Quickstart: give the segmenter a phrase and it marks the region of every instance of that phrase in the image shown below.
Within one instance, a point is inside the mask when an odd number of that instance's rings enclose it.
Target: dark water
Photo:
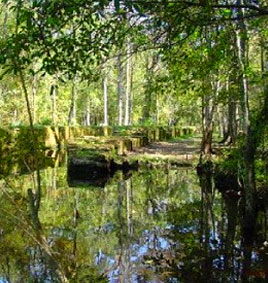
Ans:
[[[239,198],[224,197],[213,187],[213,183],[206,187],[201,188],[199,179],[194,170],[174,169],[167,171],[163,169],[140,170],[127,179],[119,172],[110,180],[104,188],[94,187],[68,187],[67,171],[65,167],[49,168],[41,172],[42,188],[40,207],[38,207],[38,197],[35,193],[33,182],[34,176],[24,175],[0,180],[0,282],[167,282],[238,282],[242,281],[259,282],[268,282],[268,267],[267,263],[268,249],[265,212],[258,215],[258,234],[253,248],[243,246],[243,237],[241,233],[239,215]]]

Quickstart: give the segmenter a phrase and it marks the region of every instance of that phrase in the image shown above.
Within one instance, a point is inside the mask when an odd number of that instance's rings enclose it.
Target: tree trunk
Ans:
[[[203,99],[202,100],[202,126],[203,130],[201,146],[201,153],[200,160],[202,160],[204,156],[207,161],[211,159],[212,149],[213,126],[213,118],[216,106],[215,104],[215,100],[218,95],[219,89],[219,81],[215,81],[217,82],[211,82],[213,95],[204,95]]]
[[[131,48],[130,43],[128,38],[127,45],[127,52],[126,71],[126,91],[125,110],[125,116],[124,125],[127,126],[130,124],[130,107],[131,89],[131,57],[130,59],[131,53]]]
[[[68,121],[68,125],[70,125],[75,126],[76,124],[76,93],[75,80],[73,80],[71,91],[71,102],[69,112]]]
[[[158,58],[159,57],[155,55],[151,55],[151,59],[150,57],[147,57],[146,75],[146,79],[145,98],[143,112],[143,121],[145,122],[151,119],[152,117],[151,118],[154,106],[153,108],[152,85],[153,76],[157,69]]]
[[[56,102],[57,92],[57,87],[56,83],[53,82],[50,89],[51,106],[52,110],[52,124],[55,125],[56,125],[57,121],[57,115],[56,110],[57,112],[56,108],[57,108]]]
[[[108,126],[109,122],[108,121],[108,97],[107,80],[107,76],[108,75],[104,74],[103,81],[103,95],[104,111],[104,119],[103,124],[104,126]]]
[[[147,58],[146,69],[146,80],[147,80],[146,84],[145,95],[145,99],[143,111],[143,118],[144,122],[148,121],[150,117],[151,98],[151,88],[150,90],[151,84],[151,68],[149,60],[149,58]]]
[[[133,87],[134,71],[134,62],[133,58],[130,62],[131,67],[130,74],[130,89],[129,106],[129,125],[133,124],[132,123],[132,116],[133,100]]]
[[[86,107],[85,120],[84,124],[87,126],[90,126],[91,124],[91,116],[90,105],[90,101],[88,96],[86,99]]]
[[[246,53],[247,38],[246,40],[247,34],[246,27],[243,19],[239,19],[236,31],[237,41],[237,46],[239,65],[240,101],[242,112],[242,124],[244,137],[243,154],[243,160],[245,169],[244,176],[244,202],[245,206],[243,226],[244,233],[253,237],[255,229],[255,215],[256,211],[255,206],[256,206],[255,199],[256,188],[255,179],[255,169],[254,164],[256,149],[256,144],[254,140],[254,136],[252,132],[250,121],[249,96],[248,98],[248,81],[246,76],[247,62],[247,51]],[[238,0],[237,3],[239,4],[243,4],[243,1]],[[244,14],[241,9],[238,13],[240,15]]]
[[[225,107],[224,106],[222,107],[216,107],[216,113],[217,119],[216,119],[218,127],[219,135],[221,138],[225,139],[228,134],[228,127],[226,111]]]
[[[233,92],[232,93],[232,88],[230,79],[228,79],[226,89],[227,94],[228,92],[228,106],[227,104],[228,110],[226,119],[227,129],[223,137],[223,140],[219,143],[225,143],[229,145],[231,144],[235,144],[237,136],[237,123],[236,119],[237,113],[237,108],[235,96]]]
[[[19,117],[18,112],[18,111],[16,108],[13,113],[13,124],[16,125],[18,124],[19,119],[18,115]]]
[[[203,167],[203,170],[198,172],[201,190],[201,203],[200,212],[201,212],[200,219],[200,246],[205,256],[205,258],[200,267],[202,268],[203,272],[201,272],[202,277],[200,279],[201,282],[206,282],[207,278],[211,278],[212,268],[212,262],[209,245],[210,243],[210,236],[211,228],[210,223],[213,223],[213,196],[212,191],[213,193],[212,172],[212,163],[207,163],[207,167]]]
[[[229,77],[228,81],[227,88],[228,95],[229,93],[228,100],[228,136],[227,143],[229,144],[233,144],[233,146],[236,142],[237,136],[237,105],[236,96],[233,89],[233,83]]]
[[[36,121],[36,104],[37,88],[37,78],[35,74],[33,77],[31,88],[32,96],[32,110],[33,122],[35,125]]]
[[[120,52],[117,58],[118,77],[118,113],[118,125],[121,126],[123,125],[123,97],[124,93],[123,88],[123,69],[121,57],[121,53]]]

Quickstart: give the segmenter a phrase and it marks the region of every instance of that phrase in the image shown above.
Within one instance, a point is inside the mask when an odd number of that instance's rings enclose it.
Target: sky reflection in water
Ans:
[[[34,230],[26,190],[32,186],[30,176],[26,175],[16,178],[10,178],[8,186],[2,181],[1,209],[2,217],[0,224],[3,231],[1,235],[0,282],[15,282],[19,279],[23,282],[59,282],[64,275],[70,282],[187,282],[213,280],[210,282],[235,282],[240,279],[242,260],[240,248],[241,233],[238,225],[228,225],[228,219],[233,218],[227,215],[226,204],[218,192],[200,188],[198,178],[194,170],[173,169],[168,172],[160,169],[143,170],[134,173],[129,179],[125,180],[123,175],[119,172],[108,182],[105,188],[91,187],[68,187],[66,168],[49,168],[42,171],[42,196],[40,209],[38,215],[41,225],[40,231]],[[256,267],[263,258],[256,249],[252,257]]]

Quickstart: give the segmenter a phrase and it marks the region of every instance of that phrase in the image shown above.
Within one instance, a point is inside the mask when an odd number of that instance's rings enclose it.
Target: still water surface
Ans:
[[[140,170],[127,177],[118,171],[103,188],[89,186],[81,183],[76,186],[68,179],[66,167],[44,169],[41,173],[42,191],[39,205],[37,196],[27,190],[33,187],[33,178],[29,175],[17,176],[1,180],[0,217],[0,282],[185,282],[237,282],[242,280],[241,274],[246,261],[241,244],[242,237],[239,226],[238,209],[239,200],[224,197],[212,187],[202,189],[194,169],[146,169]],[[244,270],[253,282],[267,282],[268,266],[266,271],[268,249],[265,245],[266,230],[262,229],[267,220],[262,215],[258,221],[262,224],[258,237],[258,244],[254,247],[250,258],[251,268]]]

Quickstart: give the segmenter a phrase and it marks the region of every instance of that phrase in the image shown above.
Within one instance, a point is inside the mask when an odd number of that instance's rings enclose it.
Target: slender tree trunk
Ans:
[[[216,119],[215,119],[217,124],[219,135],[219,137],[223,137],[224,138],[227,134],[227,119],[226,114],[225,107],[221,107],[217,106],[216,109]]]
[[[127,126],[130,124],[130,107],[131,89],[131,57],[130,59],[131,53],[131,48],[130,43],[128,38],[127,43],[127,52],[126,71],[126,92],[125,99],[126,97],[125,104],[125,116],[124,125]]]
[[[226,120],[227,128],[222,140],[221,143],[225,143],[229,145],[231,144],[235,144],[237,136],[237,124],[236,120],[237,112],[237,107],[234,93],[232,92],[232,88],[230,78],[229,78],[227,82],[226,89],[227,94],[228,92],[228,106],[227,104],[228,110]]]
[[[76,125],[76,92],[75,79],[74,79],[72,84],[71,93],[71,102],[69,112],[68,121],[68,125],[76,126],[74,125]]]
[[[51,106],[52,110],[52,124],[55,125],[56,125],[57,121],[57,104],[56,100],[57,94],[57,86],[55,82],[53,80],[53,82],[50,89]]]
[[[158,60],[158,56],[154,55],[151,55],[151,59],[149,56],[147,57],[146,70],[146,81],[145,98],[143,112],[143,120],[144,122],[148,121],[151,117],[152,112],[153,108],[152,86],[152,82],[154,73],[156,72]]]
[[[108,118],[108,96],[107,79],[107,74],[104,74],[103,81],[103,92],[104,114],[104,119],[103,124],[104,126],[108,126],[109,125]]]
[[[35,125],[36,121],[36,105],[37,89],[37,76],[35,75],[34,74],[31,87],[32,97],[32,110],[33,122]]]
[[[134,59],[131,59],[130,63],[131,67],[130,73],[131,77],[130,80],[130,90],[129,107],[129,125],[133,124],[132,123],[132,118],[133,102],[133,87],[134,71]]]
[[[226,205],[225,210],[226,210],[227,218],[227,228],[225,240],[225,252],[224,250],[225,255],[224,262],[225,268],[226,270],[230,270],[232,265],[232,261],[234,254],[234,243],[236,231],[237,222],[238,218],[238,210],[239,212],[238,205],[238,199],[236,198],[232,198],[224,196],[224,201]],[[229,278],[230,274],[228,272],[226,279]]]
[[[130,180],[126,180],[125,182],[126,188],[126,202],[127,218],[127,226],[128,236],[131,236],[131,211],[130,209],[131,195],[130,196],[131,191]]]
[[[149,59],[149,57],[147,57],[146,70],[146,77],[147,83],[146,81],[145,98],[143,113],[143,118],[144,122],[148,121],[150,117],[151,98],[151,69]]]
[[[236,123],[237,117],[236,119],[237,113],[237,107],[236,102],[233,96],[234,95],[229,95],[228,104],[228,130],[229,140],[227,140],[228,144],[234,144],[236,143],[237,133],[237,121]]]
[[[18,122],[18,111],[16,108],[13,113],[13,124],[15,124],[15,126]]]
[[[91,116],[90,105],[90,101],[88,96],[86,99],[86,107],[85,120],[85,124],[86,126],[90,126],[91,124]]]
[[[76,258],[77,250],[77,236],[78,232],[77,230],[79,215],[78,205],[79,201],[79,196],[77,191],[75,192],[74,193],[74,199],[73,222],[73,230],[74,228],[73,237],[73,248],[72,252],[74,259],[73,264],[74,270],[75,270],[77,263],[75,259]]]
[[[123,98],[124,94],[123,87],[123,69],[121,56],[122,56],[120,52],[117,58],[118,79],[118,116],[118,125],[121,126],[123,125]]]
[[[212,193],[213,189],[212,176],[212,169],[211,164],[206,170],[198,172],[201,190],[201,205],[200,212],[201,210],[200,229],[200,245],[205,255],[205,259],[202,263],[201,267],[204,272],[200,272],[204,276],[200,278],[202,282],[206,282],[207,278],[211,278],[212,266],[212,262],[211,258],[209,245],[210,241],[210,234],[211,230],[210,223],[213,223],[213,209],[212,211],[213,204],[213,200]]]
[[[213,125],[213,107],[206,105],[207,102],[209,102],[208,99],[205,99],[206,102],[203,102],[203,132],[201,146],[201,151],[202,155],[207,157],[208,161],[211,158],[212,148]]]
[[[119,248],[120,250],[118,258],[118,267],[122,273],[123,250],[124,246],[124,226],[123,207],[123,196],[125,189],[125,182],[124,180],[120,180],[118,183],[118,199],[117,206],[118,210],[117,211],[117,215],[118,227],[119,227],[117,235]],[[124,281],[119,281],[122,282]]]
[[[156,117],[156,124],[159,125],[159,101],[157,93],[156,95],[156,115],[155,113]]]
[[[53,270],[59,277],[62,283],[63,282],[69,282],[65,275],[64,269],[61,264],[52,251],[50,246],[43,231],[42,226],[39,219],[39,213],[40,195],[37,195],[33,193],[31,189],[28,189],[29,210],[30,214],[30,218],[36,238],[35,236],[34,238],[37,242],[39,246],[44,252],[49,260],[52,266]]]
[[[22,89],[25,99],[28,116],[29,119],[30,131],[33,145],[32,150],[34,161],[34,165],[32,169],[32,171],[36,170],[37,181],[36,185],[35,178],[33,183],[35,191],[36,199],[37,199],[36,203],[36,207],[38,207],[39,208],[41,196],[41,177],[40,172],[39,155],[39,151],[38,140],[34,129],[32,113],[30,102],[30,98],[26,84],[25,77],[23,70],[20,64],[18,64],[14,57],[12,61],[13,66],[15,66],[18,72],[18,74]],[[16,20],[15,31],[16,36],[18,33],[18,20],[20,15],[21,7],[20,2],[17,8]]]
[[[200,160],[201,158],[201,161],[204,156],[207,161],[211,159],[212,149],[213,126],[213,119],[216,106],[215,104],[215,100],[218,95],[219,89],[219,81],[214,81],[216,82],[211,82],[213,95],[206,95],[203,97],[202,104],[203,113],[202,114],[202,124],[203,132],[201,146],[201,155]]]

